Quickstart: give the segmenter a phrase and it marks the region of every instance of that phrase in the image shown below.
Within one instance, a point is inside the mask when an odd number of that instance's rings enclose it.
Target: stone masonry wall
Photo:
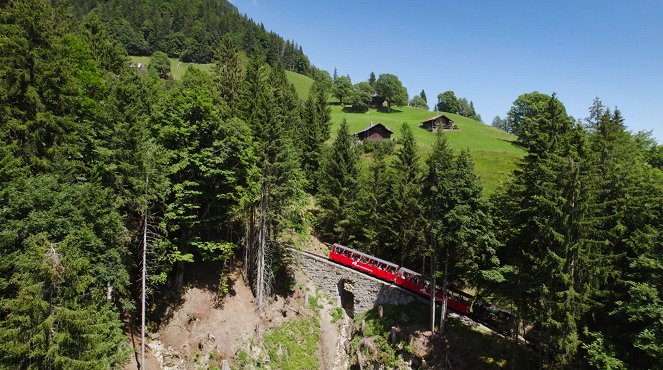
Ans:
[[[327,292],[332,299],[336,299],[340,307],[341,303],[341,294],[339,283],[345,281],[351,283],[354,296],[354,314],[362,313],[382,304],[406,304],[416,300],[426,301],[420,297],[402,288],[330,261],[325,257],[318,257],[292,249],[291,253],[298,257],[301,268],[320,289]]]

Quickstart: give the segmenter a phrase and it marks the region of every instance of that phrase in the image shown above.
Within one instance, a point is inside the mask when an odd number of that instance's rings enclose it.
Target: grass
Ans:
[[[310,90],[313,83],[313,79],[295,72],[290,71],[286,71],[286,74],[289,81],[294,85],[298,95],[300,99],[305,100],[307,99]]]
[[[184,75],[189,66],[208,72],[212,69],[213,64],[209,64],[189,63],[181,62],[176,58],[169,58],[171,63],[171,75],[173,79],[178,80]],[[130,56],[129,59],[133,62],[140,63],[149,64],[150,56]]]
[[[292,71],[286,71],[287,78],[294,85],[300,99],[304,100],[307,99],[309,92],[313,83],[312,79],[308,77]],[[190,65],[191,66],[210,73],[213,63],[208,64],[188,63],[180,62],[180,60],[176,58],[169,58],[171,63],[171,76],[176,80],[180,80]],[[129,58],[131,62],[149,64],[150,56],[130,56]],[[241,53],[240,60],[243,66],[248,62],[248,58],[243,54]]]
[[[496,187],[516,166],[518,159],[524,156],[525,151],[514,144],[515,136],[511,135],[487,125],[455,114],[446,114],[453,119],[460,130],[447,133],[450,145],[457,151],[467,147],[470,151],[475,163],[475,170],[484,185],[484,194],[488,195],[492,193]],[[340,105],[336,104],[332,106],[332,137],[334,136],[343,119],[347,120],[351,133],[359,131],[365,128],[372,122],[381,122],[392,130],[397,139],[401,137],[400,129],[404,121],[410,126],[418,143],[422,161],[430,154],[436,135],[419,127],[420,122],[437,114],[423,109],[410,107],[395,107],[393,111],[388,113],[378,111],[371,109],[365,113],[344,112]],[[302,99],[306,99],[313,83],[312,78],[290,71],[286,71],[287,78],[294,85],[298,95]],[[171,58],[171,76],[178,81],[190,66],[209,72],[213,64],[182,63],[177,59]],[[134,62],[149,63],[150,57],[141,57],[133,56],[129,59]],[[246,56],[242,56],[242,62],[246,63]]]
[[[309,318],[289,321],[282,325],[267,332],[264,337],[264,345],[269,355],[271,367],[281,369],[314,369],[319,368],[319,360],[317,356],[318,343],[320,339],[320,328],[318,315],[316,314]]]
[[[475,169],[483,184],[485,194],[491,194],[499,183],[516,167],[517,160],[525,155],[525,151],[514,144],[515,136],[509,134],[485,124],[454,114],[446,114],[459,127],[459,131],[450,131],[446,133],[451,147],[458,151],[464,148],[469,149],[475,162]],[[384,124],[394,132],[393,138],[401,138],[400,128],[405,121],[410,126],[419,147],[422,161],[430,154],[436,135],[418,126],[422,121],[433,116],[437,113],[414,107],[395,107],[393,112],[386,113],[371,109],[365,113],[343,112],[341,105],[332,105],[332,137],[336,133],[343,119],[347,120],[351,134],[368,127],[371,122]]]

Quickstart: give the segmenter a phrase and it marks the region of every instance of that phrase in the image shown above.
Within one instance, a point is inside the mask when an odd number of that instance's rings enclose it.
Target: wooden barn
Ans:
[[[371,99],[370,106],[374,108],[379,108],[383,106],[384,104],[385,99],[384,96],[374,93],[371,97]]]
[[[386,140],[391,139],[391,135],[394,133],[390,129],[381,123],[375,123],[375,124],[371,122],[370,126],[367,128],[354,134],[354,136],[358,138],[358,140],[363,141],[367,140],[370,141]]]
[[[421,127],[429,131],[446,130],[458,130],[457,126],[455,126],[454,121],[445,115],[437,115],[432,117],[427,120],[422,122]]]

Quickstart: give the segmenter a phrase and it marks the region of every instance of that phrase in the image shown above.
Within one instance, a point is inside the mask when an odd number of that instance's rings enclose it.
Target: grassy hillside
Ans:
[[[294,84],[295,88],[300,99],[304,100],[307,99],[310,90],[313,83],[313,79],[295,72],[290,71],[286,71],[286,74],[289,81]]]
[[[475,161],[476,171],[482,180],[487,194],[491,193],[495,187],[515,166],[516,161],[524,155],[524,150],[512,144],[516,137],[482,123],[454,114],[447,114],[453,119],[460,130],[447,133],[451,146],[455,149],[469,148]],[[344,112],[339,104],[332,105],[332,136],[334,136],[344,117],[348,122],[351,132],[356,132],[365,128],[372,122],[381,122],[393,131],[396,138],[400,138],[400,127],[404,121],[411,127],[420,149],[423,161],[430,152],[436,135],[419,127],[421,121],[431,117],[436,113],[413,107],[397,107],[391,113],[378,112],[372,109],[365,113]],[[294,85],[300,98],[306,99],[313,83],[312,78],[290,71],[286,71],[287,77]],[[177,59],[171,58],[171,73],[174,79],[180,79],[190,66],[209,72],[213,64],[182,63]],[[149,63],[149,57],[133,57],[129,59],[134,62]]]
[[[286,71],[287,77],[291,83],[293,83],[297,91],[298,96],[302,99],[306,99],[313,83],[312,79],[308,77],[292,71]],[[170,58],[171,64],[171,74],[174,80],[179,80],[189,67],[190,66],[209,72],[214,64],[184,63],[175,58]],[[130,56],[129,58],[132,62],[148,64],[150,57],[142,56]],[[249,60],[243,53],[241,56],[241,62],[245,63]]]
[[[202,70],[208,72],[210,71],[213,64],[184,63],[175,58],[169,58],[171,63],[171,74],[173,79],[177,80],[181,79],[182,75],[185,73],[189,66],[193,66],[194,67]],[[132,62],[148,64],[151,57],[145,56],[130,56],[129,58]]]
[[[485,124],[454,114],[446,114],[454,120],[460,130],[447,133],[450,145],[455,149],[469,148],[475,162],[476,170],[484,185],[487,194],[491,193],[499,182],[511,171],[515,168],[515,162],[525,154],[524,150],[513,143],[515,137]],[[423,109],[410,107],[398,107],[393,111],[389,113],[378,112],[372,109],[365,113],[358,113],[344,112],[339,105],[333,105],[332,110],[332,135],[333,137],[343,119],[347,120],[351,133],[359,131],[369,126],[371,122],[382,123],[392,130],[396,139],[401,137],[400,128],[405,121],[412,129],[423,159],[429,155],[435,139],[435,134],[427,131],[419,126],[422,121],[437,114]]]

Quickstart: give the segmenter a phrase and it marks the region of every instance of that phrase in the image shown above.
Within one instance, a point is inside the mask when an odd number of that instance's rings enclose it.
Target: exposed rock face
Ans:
[[[379,305],[386,304],[406,304],[416,300],[424,300],[416,295],[397,286],[332,262],[321,256],[320,257],[290,249],[298,258],[301,268],[319,288],[327,292],[332,299],[336,298],[338,305],[344,307],[350,316],[366,312]]]

